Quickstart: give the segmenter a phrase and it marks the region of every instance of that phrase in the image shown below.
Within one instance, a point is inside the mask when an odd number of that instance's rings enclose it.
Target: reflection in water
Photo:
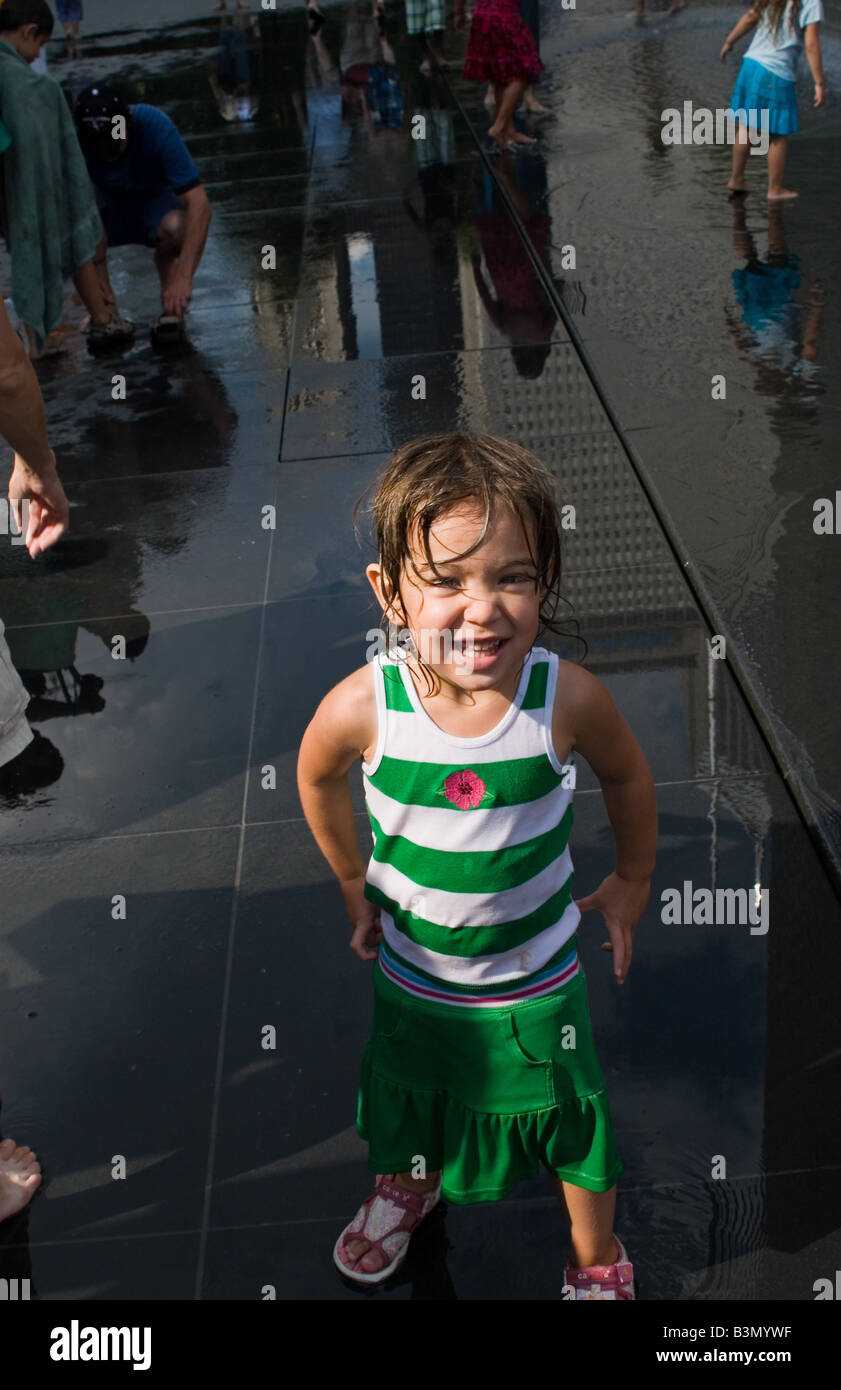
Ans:
[[[731,338],[747,356],[756,370],[756,390],[775,397],[785,386],[810,387],[818,381],[821,369],[817,361],[817,345],[823,307],[823,291],[820,282],[813,283],[806,309],[793,297],[800,284],[799,258],[787,248],[782,206],[771,203],[768,208],[767,254],[760,260],[754,235],[748,230],[744,199],[733,199],[733,248],[745,259],[745,265],[732,271],[732,282],[741,313],[741,320],[726,306],[725,317]],[[815,395],[805,390],[796,390],[802,399],[815,401]]]
[[[215,70],[209,74],[209,80],[220,114],[225,121],[251,121],[259,110],[259,95],[253,90],[249,60],[249,31],[259,38],[259,21],[257,16],[241,12],[231,16],[224,12],[220,17],[219,48]]]

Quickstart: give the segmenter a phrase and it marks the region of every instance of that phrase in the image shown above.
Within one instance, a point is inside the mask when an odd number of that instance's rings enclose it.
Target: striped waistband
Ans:
[[[579,973],[580,967],[577,949],[568,952],[562,960],[553,962],[542,970],[522,981],[500,986],[479,994],[455,989],[446,982],[437,982],[415,970],[390,952],[383,941],[379,948],[379,964],[385,976],[394,984],[420,999],[468,1007],[500,1008],[546,996],[565,987]]]

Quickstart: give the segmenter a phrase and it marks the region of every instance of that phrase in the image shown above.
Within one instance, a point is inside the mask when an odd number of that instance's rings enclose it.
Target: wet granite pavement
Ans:
[[[612,985],[595,919],[581,933],[595,1033],[625,1165],[617,1223],[648,1299],[808,1299],[841,1257],[837,1001],[841,914],[832,883],[727,664],[709,656],[710,630],[567,329],[573,323],[727,637],[762,695],[781,750],[804,779],[831,843],[839,785],[833,703],[832,585],[837,595],[837,551],[811,530],[813,496],[834,495],[838,316],[811,317],[806,290],[820,278],[829,304],[839,265],[819,163],[839,115],[807,111],[790,163],[805,200],[781,215],[801,276],[759,350],[740,320],[733,279],[751,234],[765,255],[768,220],[759,197],[736,215],[721,193],[723,151],[656,149],[653,112],[687,98],[725,104],[731,77],[706,63],[730,11],[704,11],[634,31],[618,15],[565,13],[544,33],[541,99],[555,111],[534,154],[483,160],[462,106],[482,143],[488,122],[477,91],[421,78],[397,8],[388,15],[404,103],[400,129],[367,129],[358,102],[341,111],[332,63],[349,52],[349,7],[330,7],[321,45],[308,45],[301,11],[259,16],[249,39],[256,121],[226,125],[208,84],[221,28],[186,7],[177,29],[101,34],[80,63],[52,69],[74,88],[107,75],[174,116],[197,159],[215,210],[207,252],[196,279],[188,354],[161,357],[142,331],[130,351],[93,361],[69,335],[67,354],[39,367],[54,447],[72,505],[70,536],[36,563],[11,545],[0,550],[0,606],[13,656],[33,692],[31,720],[58,751],[61,775],[34,795],[0,803],[2,1130],[39,1151],[47,1179],[28,1220],[0,1250],[0,1274],[27,1266],[43,1299],[259,1299],[270,1284],[281,1299],[355,1299],[331,1266],[332,1241],[369,1189],[364,1147],[353,1127],[358,1069],[371,1011],[366,967],[350,956],[341,898],[300,814],[293,774],[299,738],[323,692],[362,661],[376,619],[351,508],[396,443],[423,432],[463,427],[509,434],[550,462],[578,513],[566,549],[567,589],[599,673],[642,742],[657,782],[661,837],[656,877],[626,987]],[[547,1183],[535,1180],[500,1205],[447,1209],[427,1225],[389,1298],[557,1298],[567,1239]],[[736,925],[666,927],[659,919],[660,892],[690,880],[695,887],[763,887],[771,907],[767,935]],[[580,780],[573,845],[579,897],[605,874],[610,826],[590,771]],[[123,310],[141,325],[158,311],[152,255],[134,247],[113,254],[112,277]],[[614,91],[617,113],[596,131],[590,102]],[[428,142],[410,140],[409,115],[426,115]],[[727,400],[710,400],[710,376],[727,375]],[[112,374],[126,375],[127,400],[111,399]],[[127,636],[128,660],[111,659],[114,634]],[[127,1180],[112,1180],[113,1155],[126,1156]],[[727,1181],[712,1179],[714,1155],[726,1159]],[[536,277],[520,232],[548,272]],[[275,532],[260,525],[267,505],[278,509]],[[260,1046],[265,1026],[277,1028],[276,1050]],[[576,245],[576,269],[562,269],[566,245]]]

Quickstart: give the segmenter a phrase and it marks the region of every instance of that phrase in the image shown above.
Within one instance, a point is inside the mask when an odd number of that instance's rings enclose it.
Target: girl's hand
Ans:
[[[720,52],[720,62],[725,63],[727,55],[731,50],[733,45],[728,41],[726,41],[723,46]]]
[[[826,100],[825,89],[825,82],[815,82],[814,105],[816,108],[824,105]]]
[[[581,913],[598,910],[602,912],[610,940],[602,945],[602,949],[614,953],[614,974],[619,984],[623,983],[629,971],[631,961],[633,933],[644,911],[650,895],[650,880],[638,881],[624,880],[615,872],[606,877],[595,892],[576,901]]]
[[[354,928],[350,942],[350,949],[360,960],[369,961],[376,959],[378,954],[376,949],[383,937],[380,921],[380,909],[364,897],[364,877],[340,883],[349,916]]]

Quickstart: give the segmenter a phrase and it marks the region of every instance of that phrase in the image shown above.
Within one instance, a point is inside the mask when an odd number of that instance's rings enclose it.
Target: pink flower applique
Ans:
[[[466,810],[479,806],[485,795],[486,787],[481,778],[472,770],[467,769],[450,774],[446,779],[442,787],[448,800],[453,803],[460,809]]]

